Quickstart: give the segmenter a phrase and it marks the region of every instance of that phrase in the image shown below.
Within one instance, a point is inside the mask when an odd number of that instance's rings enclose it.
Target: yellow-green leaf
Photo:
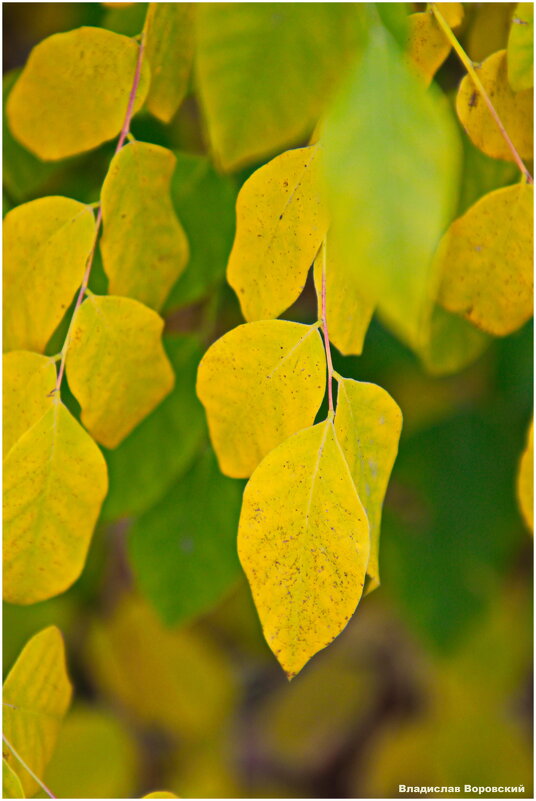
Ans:
[[[4,275],[3,280],[4,302],[4,350],[28,350],[43,351],[48,341],[64,314],[82,280],[87,259],[93,245],[95,234],[95,222],[93,213],[89,207],[72,199],[56,196],[41,198],[19,206],[8,213],[4,219],[3,250]]]
[[[364,11],[359,3],[200,3],[197,7],[196,78],[211,145],[216,161],[226,170],[258,161],[260,157],[274,154],[286,146],[303,142],[317,122],[338,81],[357,51],[362,34]]]
[[[533,475],[534,453],[534,427],[532,421],[528,433],[526,446],[520,461],[517,482],[517,494],[520,508],[524,519],[528,527],[533,531],[534,509],[534,482]]]
[[[457,372],[475,360],[486,348],[493,341],[491,337],[466,320],[443,309],[440,305],[436,304],[433,309],[428,338],[417,351],[426,370],[432,375],[440,376]]]
[[[341,445],[357,491],[366,511],[370,528],[371,549],[367,573],[370,579],[368,587],[369,591],[379,586],[379,544],[382,507],[387,485],[396,456],[402,424],[402,414],[397,404],[385,390],[376,385],[344,378],[339,380],[337,406],[334,424],[336,435]]]
[[[447,309],[463,316],[488,333],[500,336],[508,334],[520,327],[532,316],[533,276],[533,187],[524,183],[489,192],[452,224],[440,243],[436,259],[443,277],[439,298],[441,304]]]
[[[188,260],[188,244],[183,230],[176,216],[170,194],[170,185],[176,162],[172,152],[160,146],[137,141],[126,146],[113,157],[101,194],[104,229],[101,246],[104,269],[109,278],[109,293],[134,298],[157,310],[161,308],[175,282],[184,269]]]
[[[58,160],[94,148],[119,134],[123,123],[134,78],[139,46],[129,38],[101,28],[81,27],[68,32],[55,34],[43,40],[32,50],[27,63],[8,100],[7,113],[11,131],[22,144],[42,160]],[[148,65],[144,61],[133,111],[140,109],[148,90],[150,73]]]
[[[464,13],[463,4],[458,2],[453,2],[449,3],[435,3],[435,5],[450,27],[455,28],[460,26],[464,17]],[[427,4],[427,10],[430,11],[432,4]]]
[[[188,89],[188,83],[194,52],[194,24],[195,4],[191,3],[150,3],[145,24],[145,52],[151,68],[151,81],[146,103],[148,110],[164,123],[168,123],[176,112]]]
[[[244,316],[248,321],[277,317],[297,299],[304,287],[309,270],[327,229],[328,221],[320,187],[318,164],[318,145],[285,152],[256,171],[244,184],[237,199],[237,231],[227,270],[228,280],[238,296]]]
[[[66,366],[69,384],[82,409],[82,421],[97,441],[109,448],[115,448],[145,416],[160,403],[173,387],[174,373],[162,345],[163,320],[158,314],[137,301],[128,298],[90,295],[76,313],[71,340],[67,353]]]
[[[23,433],[41,418],[54,401],[50,394],[56,384],[56,369],[52,359],[27,351],[14,351],[3,356],[3,455],[5,456]]]
[[[211,346],[201,361],[198,372],[197,394],[205,407],[212,441],[222,472],[232,477],[248,477],[267,453],[293,433],[312,424],[324,396],[326,370],[325,353],[317,327],[277,320],[244,324],[230,331]]]
[[[166,791],[157,791],[150,793],[147,795],[143,796],[143,798],[177,798],[179,797],[170,792]]]
[[[481,65],[475,65],[478,75],[514,145],[522,158],[533,159],[533,99],[531,90],[514,92],[508,80],[506,50],[501,50],[489,56]],[[456,101],[456,107],[459,118],[473,143],[489,156],[510,161],[515,160],[511,151],[471,78],[468,74],[461,82]]]
[[[343,629],[354,612],[361,597],[369,558],[369,525],[332,423],[326,421],[297,433],[268,454],[255,471],[245,489],[238,536],[239,557],[248,578],[267,642],[289,677],[293,677],[315,653],[328,645]]]
[[[37,634],[27,643],[5,681],[3,691],[3,730],[5,737],[35,774],[41,779],[53,751],[61,724],[71,699],[71,686],[66,668],[64,644],[60,631],[54,626],[50,626]],[[26,796],[31,796],[40,788],[27,771],[23,769],[9,748],[3,748],[4,756],[10,767],[17,772]]]
[[[4,534],[3,538],[4,578],[4,599],[11,603],[30,604],[49,598],[66,590],[79,576],[83,568],[89,543],[107,488],[107,473],[104,459],[98,447],[58,399],[38,422],[27,431],[10,450],[4,462]]]
[[[4,757],[2,763],[3,776],[2,781],[2,798],[23,798],[25,797],[21,782],[18,776],[8,763]],[[18,768],[22,768],[20,764]]]
[[[534,3],[518,3],[514,13],[510,30],[507,49],[508,71],[508,79],[514,91],[520,91],[532,88],[534,82],[533,49],[534,27],[533,21],[534,11]]]
[[[321,307],[323,265],[326,258],[326,313],[330,340],[343,355],[360,355],[363,349],[364,340],[374,309],[374,304],[366,299],[361,293],[355,270],[348,270],[348,264],[335,261],[330,247],[324,243],[314,263],[314,280],[320,307]]]
[[[409,29],[408,34],[407,59],[409,64],[414,71],[421,76],[427,86],[431,82],[436,72],[446,59],[449,54],[451,46],[433,15],[430,11],[426,11],[409,15],[408,20]]]

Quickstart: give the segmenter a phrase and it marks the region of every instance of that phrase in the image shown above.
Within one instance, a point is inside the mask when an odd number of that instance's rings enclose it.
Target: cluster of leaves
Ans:
[[[493,339],[517,331],[532,314],[532,181],[522,161],[532,159],[532,5],[518,4],[506,50],[493,53],[462,80],[454,103],[469,140],[485,156],[519,166],[523,179],[492,173],[488,193],[458,202],[462,145],[452,110],[432,77],[458,43],[451,31],[463,23],[462,4],[435,4],[408,17],[402,4],[286,4],[159,4],[132,8],[134,37],[92,26],[50,36],[34,48],[23,71],[7,80],[7,143],[19,166],[7,179],[14,203],[4,223],[4,455],[5,459],[4,598],[12,604],[33,604],[64,592],[81,574],[97,520],[136,516],[128,547],[139,585],[169,624],[185,620],[214,604],[238,573],[234,545],[238,518],[238,550],[268,642],[289,677],[341,633],[365,592],[379,586],[379,535],[383,501],[398,445],[402,413],[385,389],[339,375],[333,367],[329,341],[344,355],[360,355],[373,313],[415,352],[429,372],[440,375],[458,371],[476,358]],[[9,709],[4,780],[13,798],[36,792],[34,775],[41,778],[71,696],[59,633],[48,628],[28,643],[8,680],[4,696]],[[197,339],[164,333],[164,316],[210,295],[221,282],[233,235],[226,273],[247,322],[219,338],[202,357]],[[194,61],[196,88],[213,162],[134,138],[129,132],[131,117],[142,109],[167,126],[186,96]],[[118,143],[97,193],[81,201],[49,193],[22,203],[53,178],[56,161],[65,169],[117,136]],[[277,319],[302,295],[313,262],[319,321],[311,325]],[[517,477],[520,506],[530,525],[532,432]],[[29,677],[38,661],[51,666],[59,696],[51,699]],[[181,593],[177,593],[177,544],[169,526],[170,515],[188,521],[192,533],[181,541]],[[236,186],[225,174],[262,161],[276,154],[244,181],[232,215]],[[206,236],[207,205],[222,212],[218,236]],[[193,388],[197,365],[197,393],[205,408],[214,460]],[[191,556],[197,538],[214,541],[199,560]],[[241,502],[238,479],[249,479]],[[30,708],[30,723],[16,713]]]

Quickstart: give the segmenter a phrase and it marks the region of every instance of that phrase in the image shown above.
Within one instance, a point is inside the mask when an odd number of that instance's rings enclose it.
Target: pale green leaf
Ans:
[[[228,280],[238,296],[244,317],[249,321],[276,317],[293,304],[303,290],[309,270],[327,229],[328,221],[320,183],[318,146],[286,151],[256,171],[243,186],[237,200],[237,231],[227,270]]]
[[[248,477],[266,454],[293,433],[313,423],[325,392],[325,356],[321,338],[316,326],[309,326],[287,321],[261,321],[237,326],[214,343],[204,355],[198,369],[197,394],[205,407],[212,441],[222,472],[234,478]]]
[[[97,441],[109,448],[115,448],[146,415],[154,409],[173,388],[174,374],[162,345],[163,319],[153,311],[137,301],[124,297],[91,295],[80,307],[75,316],[71,341],[67,352],[66,367],[69,384],[82,409],[82,421]]]
[[[175,282],[185,267],[188,259],[188,244],[183,230],[176,216],[170,194],[170,185],[176,161],[172,152],[159,146],[142,142],[135,142],[124,147],[113,157],[101,194],[104,230],[100,245],[104,268],[109,280],[109,293],[134,298],[157,310],[161,308]]]
[[[37,634],[27,643],[5,681],[3,691],[3,734],[34,773],[41,779],[53,751],[63,718],[70,703],[72,690],[66,668],[64,643],[60,631],[54,626],[50,626]],[[17,772],[26,795],[31,796],[39,789],[37,784],[8,748],[3,748],[3,754],[10,767]]]
[[[533,159],[533,97],[530,89],[518,92],[513,91],[508,80],[506,50],[501,50],[491,55],[479,65],[475,65],[478,75],[515,147],[522,158]],[[456,109],[460,120],[473,143],[490,157],[513,161],[514,157],[511,150],[469,75],[466,75],[460,85],[456,100]]]
[[[49,598],[67,589],[79,576],[83,568],[90,540],[107,488],[107,474],[104,459],[95,443],[58,399],[38,422],[25,433],[10,450],[4,462],[4,534],[3,538],[4,578],[4,599],[12,603],[29,604]]]
[[[194,24],[195,4],[182,2],[178,3],[150,3],[145,24],[145,39],[146,55],[151,68],[151,84],[145,105],[151,113],[165,123],[169,122],[177,110],[186,93],[194,52]]]
[[[3,457],[26,431],[39,420],[54,402],[51,394],[56,382],[56,370],[53,360],[35,353],[26,351],[14,351],[3,356]]]
[[[526,446],[520,461],[517,479],[517,493],[519,505],[524,519],[528,527],[533,531],[534,523],[534,479],[533,475],[534,469],[534,426],[532,421],[528,431]]]
[[[248,578],[267,642],[289,677],[293,677],[315,653],[328,645],[343,629],[354,612],[361,597],[369,558],[369,525],[332,423],[327,421],[296,433],[268,454],[253,474],[245,489],[238,536],[239,557]]]
[[[201,101],[206,117],[209,137],[215,157],[224,169],[233,169],[303,140],[315,125],[336,84],[356,51],[361,34],[363,11],[358,4],[319,3],[306,5],[295,3],[204,3],[198,5],[197,28],[197,80]]]
[[[396,456],[402,424],[402,414],[396,403],[386,391],[377,385],[341,378],[338,382],[337,406],[334,424],[336,435],[340,443],[350,470],[356,489],[366,511],[370,528],[370,558],[367,571],[370,580],[367,590],[372,590],[379,586],[379,544],[382,507],[387,485]]]
[[[23,798],[25,797],[21,782],[16,772],[12,769],[4,757],[2,763],[2,769],[3,773],[2,782],[2,798],[8,799],[13,798]],[[22,766],[18,765],[20,770]]]
[[[508,77],[511,86],[516,92],[532,88],[534,82],[533,65],[534,13],[534,3],[518,3],[513,15],[507,47]]]
[[[62,318],[82,280],[87,259],[93,245],[95,234],[95,222],[92,210],[83,204],[68,198],[56,196],[38,199],[16,207],[6,215],[4,222],[3,248],[4,336],[4,350],[29,350],[42,351]]]
[[[486,332],[499,336],[506,335],[520,327],[532,316],[533,302],[533,186],[518,184],[488,193],[452,224],[441,241],[436,258],[439,271],[443,277],[438,301],[447,309],[463,316]]]
[[[14,136],[35,155],[44,160],[58,160],[94,148],[119,134],[125,117],[130,93],[133,84],[139,46],[127,37],[100,28],[82,27],[65,33],[57,33],[45,39],[35,46],[8,100],[7,113],[10,127]],[[150,79],[148,65],[144,61],[133,111],[140,109],[147,93]]]
[[[456,188],[459,152],[457,135],[449,112],[432,87],[427,91],[419,78],[413,75],[403,60],[403,55],[385,30],[377,24],[372,26],[368,44],[362,58],[341,90],[326,120],[322,138],[324,167],[332,217],[330,245],[337,263],[349,274],[353,274],[362,294],[371,303],[376,299],[379,314],[400,337],[414,347],[425,337],[438,280],[431,266],[431,258],[440,235],[452,213]]]

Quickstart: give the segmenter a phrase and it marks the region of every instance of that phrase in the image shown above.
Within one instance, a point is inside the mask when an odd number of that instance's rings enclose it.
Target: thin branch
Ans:
[[[92,268],[102,221],[102,205],[99,200],[93,245],[87,260],[84,274],[61,352],[61,360],[55,387],[50,394],[59,393],[65,369],[65,363],[76,313],[82,302],[86,293]],[[135,100],[140,80],[144,50],[144,33],[142,35],[139,47],[134,77],[129,96],[126,113],[114,154],[115,155],[121,150],[129,133],[131,121],[133,114]]]
[[[8,747],[18,761],[34,780],[50,798],[57,798],[52,792],[45,784],[32,770],[23,759],[3,733],[2,734],[2,738],[7,747]]]
[[[329,411],[331,415],[334,413],[333,394],[333,368],[327,322],[326,301],[326,241],[324,240],[322,246],[322,278],[321,301],[321,322],[324,340],[324,344],[326,353],[327,369],[328,395],[328,399]]]
[[[457,54],[467,71],[487,106],[489,111],[511,152],[515,162],[521,172],[529,184],[533,184],[533,178],[525,165],[504,126],[495,108],[474,67],[473,63],[461,45],[435,3],[430,3],[431,7],[436,20],[440,26],[449,42]]]

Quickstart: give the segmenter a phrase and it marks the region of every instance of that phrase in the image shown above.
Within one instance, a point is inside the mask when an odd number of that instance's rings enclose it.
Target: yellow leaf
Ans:
[[[533,99],[531,90],[514,92],[508,82],[506,51],[501,50],[489,56],[481,65],[475,65],[480,79],[514,145],[522,158],[533,159]],[[469,75],[461,81],[456,101],[456,107],[459,118],[473,143],[489,156],[510,161],[514,160],[512,153],[483,100]]]
[[[427,11],[408,15],[408,43],[406,57],[411,68],[421,76],[427,86],[431,82],[436,72],[446,59],[449,54],[451,46],[444,33],[431,12]]]
[[[357,491],[366,511],[370,529],[370,558],[367,571],[370,580],[367,590],[371,591],[379,586],[379,544],[382,507],[388,482],[397,453],[402,423],[402,415],[398,406],[388,393],[378,385],[341,378],[338,382],[337,408],[334,422],[336,435],[341,445]]]
[[[531,422],[528,433],[526,446],[520,461],[517,479],[517,494],[520,508],[524,519],[528,527],[533,531],[534,505],[534,482],[533,475],[534,449],[533,438],[534,440],[533,422]]]
[[[369,558],[369,524],[331,421],[327,421],[296,433],[268,454],[253,474],[245,490],[238,534],[238,549],[240,560],[248,578],[267,642],[289,677],[296,675],[312,656],[325,647],[341,632],[354,612],[361,597]]]
[[[248,477],[267,453],[293,433],[313,423],[325,392],[326,362],[321,338],[316,326],[308,326],[288,321],[276,320],[244,324],[229,332],[212,345],[202,359],[198,369],[197,390],[198,396],[205,407],[212,441],[222,472],[234,478]]]
[[[285,152],[259,169],[245,182],[238,196],[236,213],[237,221],[236,235],[227,270],[228,281],[237,294],[245,319],[250,321],[277,317],[297,299],[304,287],[309,269],[327,230],[327,218],[319,183],[318,158],[318,145]]]
[[[66,366],[69,384],[82,409],[82,421],[97,441],[109,448],[115,448],[144,417],[151,412],[173,388],[174,374],[162,345],[163,320],[154,312],[137,301],[128,298],[90,295],[76,313],[71,340],[67,353]]]
[[[164,123],[169,123],[187,92],[189,78],[194,52],[194,23],[195,5],[191,3],[163,3],[149,3],[145,26],[145,52],[151,68],[151,82],[146,104],[149,111]]]
[[[93,245],[95,234],[95,220],[90,207],[71,199],[57,196],[41,198],[17,207],[7,214],[4,221],[3,257],[4,261],[4,350],[28,350],[43,351],[50,337],[60,322],[77,289],[81,284],[87,259]]]
[[[7,739],[33,772],[41,779],[53,751],[61,724],[70,702],[72,689],[66,669],[64,644],[60,631],[54,626],[50,626],[37,634],[27,643],[5,681],[3,691],[3,730]],[[3,748],[4,756],[10,767],[17,771],[26,796],[31,796],[39,789],[37,784],[8,748]]]
[[[512,19],[507,49],[508,71],[508,76],[510,84],[515,92],[532,88],[534,81],[533,48],[534,26],[533,22],[534,10],[533,3],[518,3]]]
[[[489,3],[471,3],[468,30],[464,32],[465,46],[468,54],[473,62],[481,62],[489,55],[505,47],[510,27],[513,8],[513,3],[507,2],[493,2]]]
[[[314,280],[318,298],[322,297],[322,275],[325,257],[326,261],[326,314],[330,340],[343,355],[358,355],[362,353],[364,341],[374,309],[374,303],[366,299],[362,293],[356,273],[348,268],[348,262],[339,262],[334,259],[332,250],[324,243],[319,252],[314,264]]]
[[[5,758],[3,758],[2,765],[3,770],[2,789],[2,798],[24,798],[25,796],[23,791],[21,782],[18,776],[8,763]]]
[[[177,798],[179,797],[170,792],[166,791],[156,791],[142,797],[145,798]]]
[[[32,51],[19,79],[10,95],[7,107],[8,120],[12,133],[26,148],[43,160],[58,160],[94,148],[118,135],[123,123],[134,78],[139,46],[129,38],[101,28],[81,27],[68,32],[55,34],[41,41]],[[148,65],[144,61],[133,111],[140,109],[148,90],[150,75]]]
[[[57,398],[45,415],[17,441],[4,461],[4,599],[11,603],[28,604],[47,599],[64,591],[77,579],[83,568],[89,543],[107,488],[107,472],[104,459],[97,446]]]
[[[452,224],[440,243],[436,257],[443,280],[440,288],[439,301],[447,310],[460,314],[485,331],[498,336],[506,335],[519,328],[532,316],[533,277],[532,270],[533,242],[533,186],[518,184],[488,193]]]
[[[436,3],[435,5],[451,28],[455,28],[460,26],[463,20],[464,16],[463,3],[453,2],[451,3]],[[427,10],[430,10],[431,4],[427,4]]]
[[[14,351],[3,356],[3,453],[4,457],[26,430],[39,420],[54,402],[50,394],[56,384],[56,372],[54,360],[35,353],[24,351]]]
[[[105,271],[109,278],[109,293],[134,298],[157,310],[161,308],[175,282],[184,269],[188,259],[188,244],[183,230],[176,216],[171,199],[170,185],[176,162],[172,152],[160,146],[137,141],[124,147],[113,157],[101,194],[104,230],[100,245]]]

